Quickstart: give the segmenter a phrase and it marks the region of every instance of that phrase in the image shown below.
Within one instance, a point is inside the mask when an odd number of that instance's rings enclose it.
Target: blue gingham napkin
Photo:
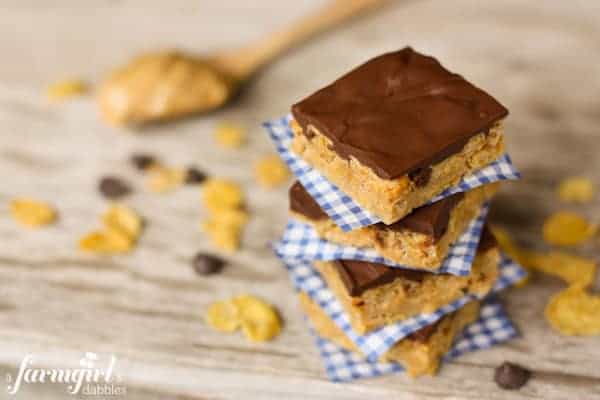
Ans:
[[[320,275],[308,261],[300,260],[283,260],[294,286],[309,295],[313,301],[317,303],[334,322],[356,345],[370,362],[377,360],[397,342],[408,335],[422,328],[435,322],[442,317],[459,309],[470,301],[483,298],[473,294],[469,294],[428,314],[421,314],[402,321],[390,324],[362,335],[355,332],[350,325],[350,320],[343,308],[335,296],[329,289]],[[499,266],[499,276],[491,292],[496,293],[522,279],[526,274],[524,269],[503,254]]]
[[[361,248],[334,243],[320,238],[312,226],[295,220],[290,220],[281,240],[273,244],[275,253],[282,259],[290,259],[319,260],[328,261],[341,259],[367,261],[384,264],[393,267],[409,269],[415,269],[410,266],[402,265],[386,259],[379,255],[375,249]],[[481,209],[477,217],[472,220],[465,231],[454,244],[450,247],[448,255],[438,270],[430,271],[436,273],[449,273],[455,275],[465,276],[470,274],[471,269],[489,208],[489,204],[487,202]]]
[[[274,143],[279,154],[311,196],[315,199],[320,206],[342,230],[348,231],[381,222],[380,218],[363,209],[335,185],[331,183],[321,174],[298,156],[294,155],[290,148],[293,137],[293,133],[289,125],[291,114],[285,117],[263,123]],[[510,157],[506,154],[497,160],[485,167],[466,177],[456,186],[446,190],[431,200],[428,204],[459,192],[464,192],[486,184],[502,180],[512,180],[520,178],[520,174],[512,164]]]
[[[447,354],[443,357],[443,361],[448,361],[465,353],[484,349],[508,340],[517,336],[517,331],[503,309],[502,305],[494,299],[487,299],[481,308],[479,319],[466,327],[464,331],[456,337],[453,345]],[[404,371],[401,364],[393,362],[386,362],[370,361],[360,354],[349,351],[319,336],[311,329],[316,339],[316,343],[325,366],[327,374],[330,380],[338,382],[351,381],[356,379],[372,377]]]

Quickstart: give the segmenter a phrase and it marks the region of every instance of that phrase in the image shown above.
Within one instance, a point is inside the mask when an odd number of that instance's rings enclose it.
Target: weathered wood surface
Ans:
[[[467,355],[444,367],[439,376],[412,381],[400,374],[343,385],[328,382],[285,274],[265,244],[281,233],[286,217],[285,190],[266,192],[255,186],[249,165],[272,147],[258,125],[263,119],[284,114],[292,102],[370,56],[408,44],[431,53],[502,99],[512,111],[507,134],[511,154],[526,176],[522,182],[508,185],[496,202],[494,217],[525,242],[539,247],[539,227],[545,215],[560,206],[553,196],[553,184],[568,174],[587,174],[599,183],[600,63],[600,6],[594,1],[399,1],[375,16],[358,22],[290,54],[260,76],[235,106],[210,116],[158,127],[141,136],[116,131],[100,122],[93,101],[87,98],[59,105],[48,104],[43,95],[44,85],[63,77],[80,76],[96,80],[106,71],[141,50],[173,45],[199,51],[237,45],[258,37],[316,6],[321,2],[151,1],[42,2],[5,0],[0,7],[0,203],[5,204],[14,196],[28,195],[57,204],[62,215],[58,225],[38,231],[21,230],[3,211],[0,215],[0,359],[2,372],[12,372],[26,353],[34,353],[39,361],[54,366],[73,366],[85,351],[118,355],[118,368],[131,398],[336,398],[587,399],[600,398],[600,342],[598,338],[565,338],[551,331],[541,315],[548,296],[562,286],[548,277],[503,297],[523,336],[502,347]],[[188,260],[198,249],[211,249],[197,227],[203,215],[197,189],[185,188],[165,197],[148,193],[125,160],[134,149],[153,152],[172,164],[197,163],[215,175],[238,179],[248,191],[253,218],[246,233],[243,250],[230,257],[231,264],[221,276],[202,279],[193,275]],[[96,179],[106,173],[116,173],[131,179],[139,190],[127,201],[150,221],[138,248],[133,255],[106,259],[82,254],[75,247],[77,237],[95,226],[106,204],[95,192]],[[277,304],[286,320],[284,332],[275,342],[262,345],[249,344],[238,335],[217,334],[205,326],[202,317],[208,302],[242,292],[254,292]],[[216,120],[237,120],[251,127],[252,138],[246,150],[228,152],[214,149],[211,132]],[[519,392],[501,392],[492,381],[493,368],[505,359],[521,363],[535,370],[535,378]],[[63,387],[45,385],[25,388],[17,398],[65,398]],[[600,208],[597,203],[579,209],[598,221]],[[599,258],[598,240],[582,249],[586,254]]]

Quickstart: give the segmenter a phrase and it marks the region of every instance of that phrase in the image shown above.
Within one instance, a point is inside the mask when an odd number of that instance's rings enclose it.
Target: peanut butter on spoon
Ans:
[[[109,122],[116,125],[127,124],[136,124],[154,121],[168,120],[199,112],[206,111],[220,107],[229,99],[237,82],[233,77],[217,69],[205,60],[174,51],[166,51],[147,54],[137,57],[126,66],[114,72],[100,88],[98,102],[103,117]]]
[[[385,0],[335,0],[315,14],[301,19],[284,30],[275,33],[255,44],[234,51],[201,57],[174,51],[167,51],[144,54],[135,58],[127,65],[113,72],[100,87],[97,98],[101,114],[105,120],[114,125],[144,124],[175,119],[189,115],[211,111],[224,105],[236,94],[239,87],[262,67],[295,45],[300,43],[306,39],[370,8],[385,2]]]

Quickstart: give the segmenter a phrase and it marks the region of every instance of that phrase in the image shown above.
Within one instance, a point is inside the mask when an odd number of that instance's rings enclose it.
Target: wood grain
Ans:
[[[266,245],[282,231],[286,217],[286,190],[264,191],[254,184],[251,163],[273,150],[259,124],[263,120],[284,114],[293,102],[371,56],[409,44],[440,59],[501,99],[512,110],[507,127],[508,149],[526,177],[519,183],[507,185],[496,201],[492,219],[505,226],[524,243],[541,248],[540,225],[547,214],[562,207],[554,197],[554,186],[563,176],[584,174],[600,185],[599,125],[600,121],[600,45],[600,9],[591,1],[524,2],[515,0],[481,2],[473,0],[397,2],[381,12],[289,54],[258,77],[234,106],[209,116],[157,127],[140,134],[114,130],[100,122],[91,97],[60,104],[48,104],[43,93],[45,85],[62,78],[76,76],[98,81],[106,70],[142,50],[174,45],[200,52],[230,47],[255,39],[323,3],[319,2],[158,1],[135,0],[82,2],[63,0],[52,4],[30,1],[4,2],[0,19],[0,138],[0,202],[5,205],[12,197],[26,195],[51,201],[61,210],[59,224],[39,231],[22,230],[4,212],[0,213],[0,373],[12,373],[25,354],[34,353],[39,363],[52,366],[73,366],[85,351],[118,355],[118,370],[132,399],[294,398],[519,399],[600,399],[600,338],[565,338],[550,330],[541,313],[549,296],[563,286],[551,278],[538,278],[527,288],[508,292],[502,297],[523,336],[507,345],[465,356],[444,367],[439,376],[412,381],[401,374],[341,385],[328,382],[285,273]],[[246,232],[243,251],[228,257],[230,263],[222,275],[203,279],[194,275],[188,261],[198,250],[212,250],[197,226],[204,215],[197,188],[186,188],[162,197],[145,191],[142,179],[126,162],[131,152],[150,151],[173,165],[197,164],[212,174],[238,180],[246,189],[253,218]],[[98,224],[98,214],[108,206],[95,191],[99,176],[115,173],[128,179],[137,189],[127,201],[149,221],[136,253],[121,257],[102,258],[81,254],[76,248],[76,238]],[[203,312],[211,301],[243,292],[255,293],[277,304],[286,322],[283,334],[273,343],[255,345],[238,336],[215,333],[203,323]],[[214,124],[225,119],[248,125],[251,136],[249,146],[240,152],[215,149],[212,136]],[[520,363],[536,371],[530,383],[518,392],[500,391],[492,381],[493,369],[505,359]],[[63,388],[46,385],[26,388],[17,398],[65,399]],[[598,202],[575,208],[595,220],[600,219],[600,206]],[[600,243],[597,239],[580,249],[582,254],[600,259]]]

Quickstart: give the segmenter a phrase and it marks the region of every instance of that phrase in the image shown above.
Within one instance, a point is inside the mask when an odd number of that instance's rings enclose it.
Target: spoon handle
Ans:
[[[331,28],[374,7],[384,3],[388,0],[333,0],[321,9],[290,24],[286,28],[273,33],[255,43],[241,49],[217,57],[217,62],[240,80],[246,79],[263,66],[293,47],[305,41],[315,35]]]

